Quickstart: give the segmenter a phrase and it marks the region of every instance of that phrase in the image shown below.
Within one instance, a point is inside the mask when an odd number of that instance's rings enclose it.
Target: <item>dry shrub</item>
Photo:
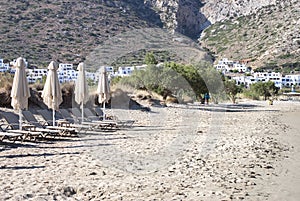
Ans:
[[[74,82],[70,82],[62,84],[61,90],[62,90],[63,103],[61,105],[62,108],[71,108],[72,106],[73,97],[74,91]]]
[[[37,82],[31,85],[31,87],[37,91],[42,91],[44,87],[44,84],[40,82]]]
[[[13,81],[13,75],[9,73],[0,73],[0,88],[2,88],[6,90],[11,90]]]
[[[69,82],[62,84],[61,90],[62,88],[62,93],[69,94],[73,94],[74,92],[74,82]]]
[[[4,88],[0,88],[0,107],[11,107],[11,100],[10,93],[11,91]]]

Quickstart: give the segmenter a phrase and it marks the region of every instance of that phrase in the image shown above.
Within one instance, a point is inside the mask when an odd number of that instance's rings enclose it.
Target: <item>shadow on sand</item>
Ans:
[[[264,106],[252,104],[214,104],[211,105],[201,105],[195,106],[192,108],[197,109],[204,111],[221,112],[255,112],[270,111],[268,112],[275,111],[280,111],[275,109],[270,109],[264,108]]]
[[[28,170],[33,169],[44,168],[47,166],[15,166],[11,167],[4,166],[0,167],[0,170],[6,170],[4,169],[9,170],[7,169],[14,170],[21,170],[30,169]]]

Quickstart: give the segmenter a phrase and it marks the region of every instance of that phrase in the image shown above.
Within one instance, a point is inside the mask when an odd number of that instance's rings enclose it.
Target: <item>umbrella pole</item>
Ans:
[[[83,100],[81,104],[82,114],[82,118],[81,116],[82,120],[81,118],[81,124],[84,120],[84,113],[83,102]]]
[[[103,107],[103,113],[104,117],[103,115],[103,120],[107,119],[106,118],[105,107],[105,102],[104,100]]]
[[[53,112],[53,126],[55,126],[55,110],[53,109],[52,108]]]
[[[19,109],[19,129],[22,130],[22,111],[23,110]]]

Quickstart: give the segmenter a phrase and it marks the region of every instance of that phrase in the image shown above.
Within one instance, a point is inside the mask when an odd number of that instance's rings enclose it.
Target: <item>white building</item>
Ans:
[[[258,82],[266,82],[270,81],[274,82],[275,86],[279,88],[285,87],[296,86],[296,85],[300,86],[300,74],[296,75],[282,75],[281,73],[271,72],[258,72],[256,73],[255,73],[251,76],[236,76],[231,78],[234,80],[235,80],[237,85],[241,85],[242,84],[248,87],[252,84]]]
[[[135,67],[133,66],[128,66],[126,67],[119,67],[117,72],[117,76],[121,76],[122,77],[126,76],[130,76],[135,69]]]
[[[238,62],[240,61],[236,61],[228,60],[227,58],[223,58],[215,65],[214,66],[217,70],[222,72],[224,74],[229,73],[231,71],[236,71],[242,73],[248,72],[249,70],[249,68],[243,63]]]
[[[300,86],[300,75],[298,74],[296,75],[288,75],[282,76],[282,84],[285,86]]]
[[[78,73],[75,69],[74,71],[73,64],[69,64],[61,63],[59,64],[58,73],[58,78],[61,84],[62,83],[73,81],[75,81],[77,79]]]
[[[145,70],[148,65],[144,64],[145,65],[135,66],[135,70]],[[156,65],[158,66],[158,67],[163,65],[163,63],[160,63]]]
[[[230,70],[235,70],[239,72],[244,73],[248,71],[248,67],[244,64],[236,63],[234,63],[232,69]]]
[[[2,59],[0,59],[0,72],[9,72],[10,70],[9,64],[8,63],[4,63],[4,60]]]
[[[27,69],[27,79],[29,83],[36,83],[38,81],[42,81],[43,76],[47,76],[47,69]]]

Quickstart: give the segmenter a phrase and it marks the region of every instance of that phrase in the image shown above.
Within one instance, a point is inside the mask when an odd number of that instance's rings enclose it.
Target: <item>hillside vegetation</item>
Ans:
[[[204,46],[214,53],[217,58],[226,57],[235,60],[246,60],[251,61],[250,64],[254,66],[266,67],[285,66],[291,66],[295,67],[300,66],[299,60],[300,52],[300,41],[299,28],[300,24],[299,17],[299,13],[300,1],[291,1],[289,2],[283,1],[283,3],[276,5],[271,5],[258,10],[256,14],[252,14],[235,18],[228,19],[214,24],[205,31],[201,40],[202,45]]]
[[[106,40],[111,37],[128,30],[147,27],[161,27],[159,16],[153,10],[145,6],[142,0],[111,1],[109,0],[88,0],[84,1],[68,0],[70,1],[60,0],[53,1],[47,0],[18,0],[4,1],[2,0],[0,8],[1,17],[0,20],[0,44],[1,48],[0,57],[11,60],[21,56],[25,57],[33,65],[47,65],[52,58],[64,62],[70,62],[77,63],[85,58],[87,54]]]
[[[84,60],[94,51],[104,44],[109,51],[113,50],[116,54],[120,52],[115,50],[119,47],[112,48],[108,46],[111,39],[116,40],[120,33],[147,28],[165,28],[169,30],[169,34],[176,32],[186,35],[196,41],[201,33],[200,43],[218,58],[225,57],[236,60],[246,59],[251,61],[252,66],[299,66],[299,57],[300,51],[299,32],[300,16],[299,12],[300,2],[296,0],[251,0],[246,1],[234,0],[87,0],[83,1],[69,0],[58,0],[54,1],[46,0],[14,0],[8,1],[0,0],[0,44],[1,48],[0,57],[8,61],[12,60],[20,56],[25,57],[31,65],[42,67],[46,66],[52,59],[66,63],[78,63]],[[140,52],[129,51],[128,60],[124,54],[116,56],[122,57],[120,61],[115,61],[115,54],[112,63],[117,65],[128,64],[138,64],[143,56],[138,56]],[[160,49],[158,51],[163,51],[162,58],[168,61],[173,60],[173,52],[168,53]],[[147,39],[149,34],[154,36],[155,33],[148,32],[140,35]],[[169,37],[171,42],[175,38]],[[137,50],[146,49],[142,47]],[[156,36],[157,40],[161,36]],[[106,56],[103,51],[101,54]],[[205,29],[204,33],[200,32]]]

